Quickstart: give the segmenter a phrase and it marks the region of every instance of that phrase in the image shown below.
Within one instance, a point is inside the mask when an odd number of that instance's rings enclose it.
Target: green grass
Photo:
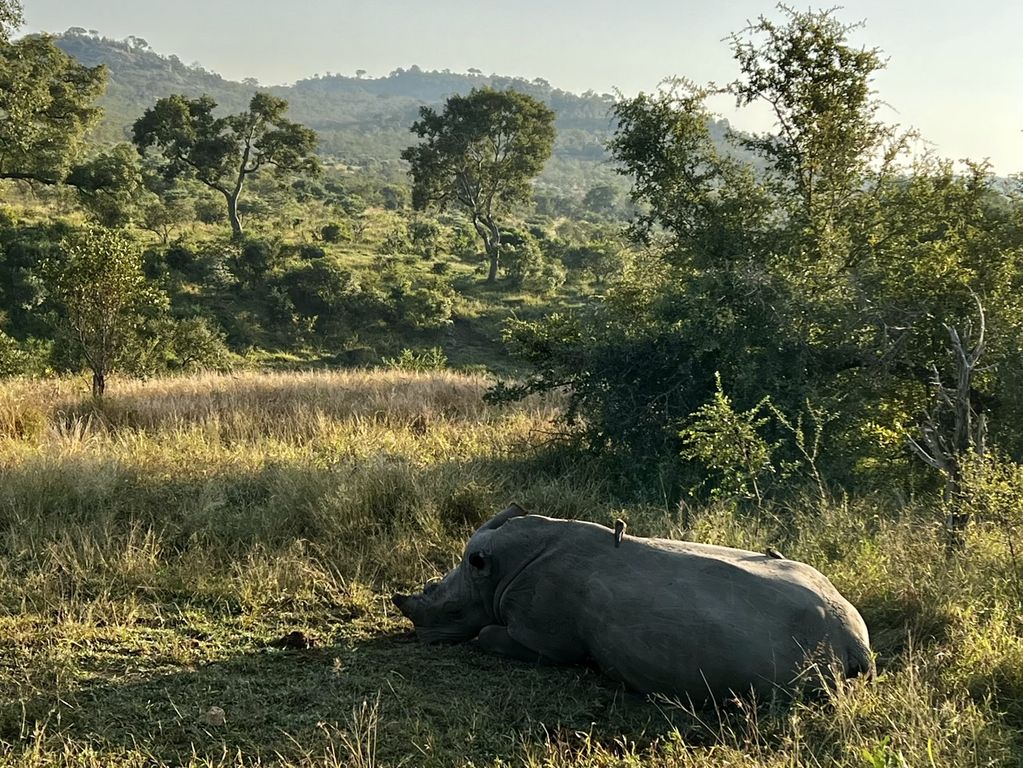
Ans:
[[[450,374],[370,372],[211,376],[113,384],[102,410],[83,400],[81,381],[8,382],[0,395],[0,764],[22,766],[192,765],[505,766],[960,766],[1023,765],[1023,621],[1017,590],[1022,577],[1000,528],[981,522],[972,530],[967,555],[950,562],[928,505],[896,508],[880,500],[778,508],[754,515],[719,506],[696,510],[683,522],[676,510],[620,501],[596,461],[542,442],[560,403],[536,400],[501,410],[481,403],[484,380]],[[486,656],[471,646],[421,647],[387,599],[392,590],[413,588],[453,565],[470,530],[512,498],[538,512],[607,522],[625,516],[631,531],[760,548],[769,542],[821,569],[861,609],[870,627],[881,672],[876,683],[849,685],[829,699],[778,709],[750,707],[697,713],[629,694],[590,669],[538,668]],[[296,629],[316,642],[306,650],[280,650],[273,642]],[[212,706],[225,710],[223,725],[209,720]]]

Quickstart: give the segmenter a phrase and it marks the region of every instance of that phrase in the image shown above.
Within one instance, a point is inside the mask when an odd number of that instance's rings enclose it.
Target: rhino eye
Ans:
[[[474,552],[468,556],[468,561],[470,565],[477,569],[483,569],[485,566],[485,560],[482,554],[478,552]]]

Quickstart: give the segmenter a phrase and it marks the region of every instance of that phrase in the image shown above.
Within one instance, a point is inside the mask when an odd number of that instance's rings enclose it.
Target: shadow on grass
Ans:
[[[299,651],[260,649],[221,662],[140,675],[129,669],[71,691],[0,706],[0,740],[12,745],[16,754],[27,747],[32,732],[44,724],[48,739],[105,753],[132,749],[160,762],[216,761],[235,755],[266,760],[317,757],[330,750],[344,755],[341,736],[366,743],[369,729],[374,730],[379,758],[390,763],[405,759],[416,765],[453,765],[468,761],[510,760],[529,744],[542,745],[549,734],[583,732],[609,745],[622,736],[641,744],[670,729],[672,715],[583,668],[541,668],[491,657],[471,645],[452,647],[422,646],[408,635],[383,635],[358,642]],[[207,716],[211,706],[224,709],[225,723],[211,726]],[[365,701],[376,725],[353,714],[362,710]]]

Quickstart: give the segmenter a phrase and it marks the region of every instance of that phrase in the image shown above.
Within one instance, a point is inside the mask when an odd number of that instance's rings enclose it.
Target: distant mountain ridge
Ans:
[[[351,77],[333,74],[301,80],[289,86],[261,86],[255,81],[234,82],[195,65],[186,65],[178,57],[157,54],[140,38],[130,37],[122,41],[101,37],[97,33],[75,28],[55,37],[58,46],[86,66],[105,65],[109,71],[108,90],[100,102],[105,114],[96,138],[111,142],[127,140],[132,122],[159,98],[178,92],[192,98],[207,93],[227,112],[244,109],[255,90],[265,90],[290,101],[290,117],[316,130],[320,138],[319,152],[325,157],[349,165],[381,170],[400,164],[399,152],[414,140],[408,129],[423,105],[439,105],[450,95],[469,92],[474,87],[512,88],[541,99],[555,110],[558,135],[552,159],[540,180],[541,184],[564,193],[580,193],[594,185],[617,179],[604,145],[614,129],[611,115],[614,96],[590,92],[580,95],[557,89],[545,81],[490,75],[424,71],[415,65],[379,78]]]

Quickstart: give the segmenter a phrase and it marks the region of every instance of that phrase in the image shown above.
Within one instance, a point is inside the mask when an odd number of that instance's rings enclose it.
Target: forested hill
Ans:
[[[556,111],[558,136],[554,156],[540,182],[565,191],[580,191],[615,178],[604,147],[612,126],[609,111],[614,99],[610,94],[573,94],[553,87],[545,81],[490,75],[424,71],[414,65],[379,78],[349,77],[333,74],[302,80],[290,86],[275,86],[264,89],[289,100],[292,118],[312,127],[320,134],[320,154],[343,163],[381,171],[398,162],[399,152],[412,141],[409,128],[422,104],[438,104],[451,94],[468,92],[474,87],[514,88],[545,101]],[[240,110],[259,86],[256,81],[234,82],[172,56],[159,55],[138,38],[115,41],[84,30],[72,30],[57,37],[57,45],[86,65],[105,64],[109,70],[109,85],[101,103],[106,113],[97,138],[107,142],[125,140],[130,123],[159,98],[175,92],[192,96],[209,93],[225,110]]]

